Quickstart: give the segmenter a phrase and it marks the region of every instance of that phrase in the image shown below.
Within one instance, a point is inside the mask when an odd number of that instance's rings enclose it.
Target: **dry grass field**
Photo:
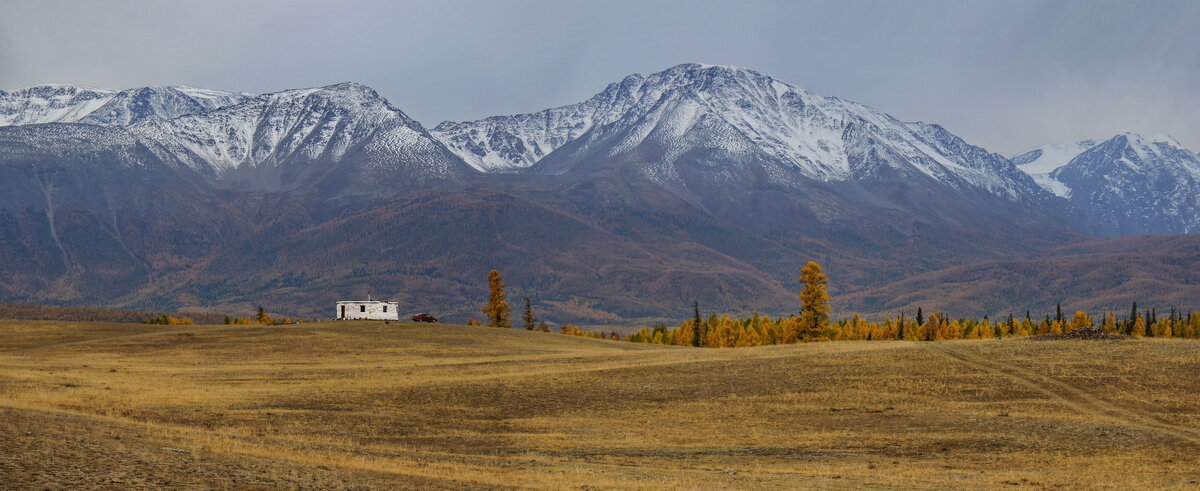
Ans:
[[[1169,488],[1200,487],[1200,343],[1180,340],[1080,341],[1003,340],[938,343],[848,342],[728,349],[693,349],[596,340],[553,334],[463,326],[341,322],[286,326],[169,326],[0,320],[0,480],[6,488],[569,488]]]

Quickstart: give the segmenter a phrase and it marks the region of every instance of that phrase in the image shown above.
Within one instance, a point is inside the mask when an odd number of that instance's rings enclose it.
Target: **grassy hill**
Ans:
[[[1111,342],[1009,340],[942,343],[845,342],[730,349],[697,349],[614,342],[543,333],[464,326],[337,322],[283,326],[166,326],[50,321],[0,321],[0,481],[19,487],[350,488],[578,488],[582,486],[629,488],[991,488],[1003,486],[1164,488],[1194,486],[1200,478],[1193,465],[1200,456],[1200,342],[1150,339]]]

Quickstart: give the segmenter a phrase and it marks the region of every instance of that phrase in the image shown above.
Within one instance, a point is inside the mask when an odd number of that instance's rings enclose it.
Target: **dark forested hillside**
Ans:
[[[835,308],[843,312],[859,312],[871,314],[894,314],[902,311],[915,312],[919,306],[928,311],[945,311],[953,315],[976,316],[1015,313],[1021,314],[1030,309],[1036,312],[1052,312],[1058,303],[1089,312],[1120,311],[1135,302],[1164,309],[1174,307],[1184,310],[1200,310],[1200,235],[1165,235],[1093,240],[1049,250],[1027,259],[988,261],[915,275],[909,279],[845,295],[836,299]]]

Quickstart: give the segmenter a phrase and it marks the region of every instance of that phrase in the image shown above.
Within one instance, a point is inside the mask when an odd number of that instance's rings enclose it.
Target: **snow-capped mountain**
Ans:
[[[1100,234],[1112,236],[1120,235],[1200,232],[1200,158],[1169,136],[1144,137],[1134,133],[1124,133],[1093,145],[1079,144],[1058,147],[1073,150],[1084,146],[1088,147],[1061,165],[1053,167],[1062,159],[1030,158],[1037,150],[1017,157],[1017,161],[1028,160],[1023,169],[1040,173],[1043,185],[1060,196],[1068,196],[1072,204],[1084,214]]]
[[[190,305],[242,306],[262,298],[305,313],[368,282],[408,293],[406,309],[444,308],[467,315],[481,272],[502,265],[507,276],[572,319],[582,309],[598,320],[662,314],[691,298],[717,309],[786,311],[794,306],[794,273],[810,258],[824,263],[843,291],[873,287],[918,273],[982,261],[1012,260],[1054,251],[1095,234],[1200,231],[1196,221],[1200,159],[1169,139],[1122,135],[1107,141],[1045,147],[1010,160],[970,144],[936,124],[904,122],[861,104],[809,92],[751,70],[689,63],[647,76],[632,75],[578,104],[533,113],[440,125],[430,132],[367,87],[350,83],[252,96],[181,87],[134,89],[120,92],[53,85],[0,94],[0,300],[136,304],[158,309]],[[1061,185],[1047,192],[1026,172]]]
[[[77,121],[83,123],[114,126],[125,126],[151,119],[171,119],[186,115],[201,114],[223,107],[239,103],[251,97],[251,94],[240,94],[181,86],[174,87],[147,87],[124,90],[116,94],[106,103]]]
[[[730,177],[734,173],[756,172],[764,183],[796,187],[807,181],[842,182],[871,179],[882,172],[935,180],[959,189],[981,189],[1013,201],[1044,198],[1042,190],[1004,158],[969,145],[936,125],[908,124],[869,107],[837,98],[821,96],[748,69],[686,63],[649,76],[631,75],[584,102],[529,114],[493,117],[473,122],[443,122],[431,132],[473,167],[486,172],[510,172],[528,168],[534,173],[565,174],[590,165],[633,164],[646,177],[665,185],[679,184],[677,161],[702,160],[714,178]]]
[[[83,123],[110,126],[123,126],[149,119],[170,119],[184,115],[201,113],[240,102],[252,96],[183,86],[173,87],[146,87],[117,91],[105,89],[59,85],[44,85],[8,92],[0,91],[0,126],[51,123]]]
[[[340,164],[353,161],[365,173],[384,178],[400,170],[406,177],[422,181],[460,178],[471,170],[433,138],[420,124],[392,106],[372,89],[352,82],[324,87],[283,91],[249,98],[240,103],[215,110],[168,120],[152,119],[131,126],[130,130],[188,163],[192,169],[215,177],[225,185],[245,189],[278,190],[293,189],[331,172]]]
[[[8,92],[0,91],[0,126],[64,122],[77,122],[108,102],[118,93],[112,90],[61,85],[43,85]]]

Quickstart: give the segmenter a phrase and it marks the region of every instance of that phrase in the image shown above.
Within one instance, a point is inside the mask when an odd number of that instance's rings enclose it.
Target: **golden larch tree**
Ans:
[[[799,294],[802,307],[800,318],[800,326],[801,332],[798,337],[802,339],[814,337],[829,324],[830,307],[827,302],[831,299],[827,292],[827,277],[818,263],[810,261],[802,269],[799,281],[804,287]]]
[[[1068,325],[1066,331],[1069,332],[1079,329],[1090,328],[1094,326],[1094,323],[1087,313],[1078,310]]]
[[[503,282],[502,276],[498,270],[493,270],[489,272],[488,277],[490,292],[488,303],[481,309],[489,321],[488,326],[507,328],[511,327],[510,320],[510,307],[505,299],[506,295],[504,291],[505,284]]]
[[[1141,337],[1146,335],[1146,330],[1147,326],[1144,318],[1140,316],[1135,319],[1131,335],[1137,337]]]

